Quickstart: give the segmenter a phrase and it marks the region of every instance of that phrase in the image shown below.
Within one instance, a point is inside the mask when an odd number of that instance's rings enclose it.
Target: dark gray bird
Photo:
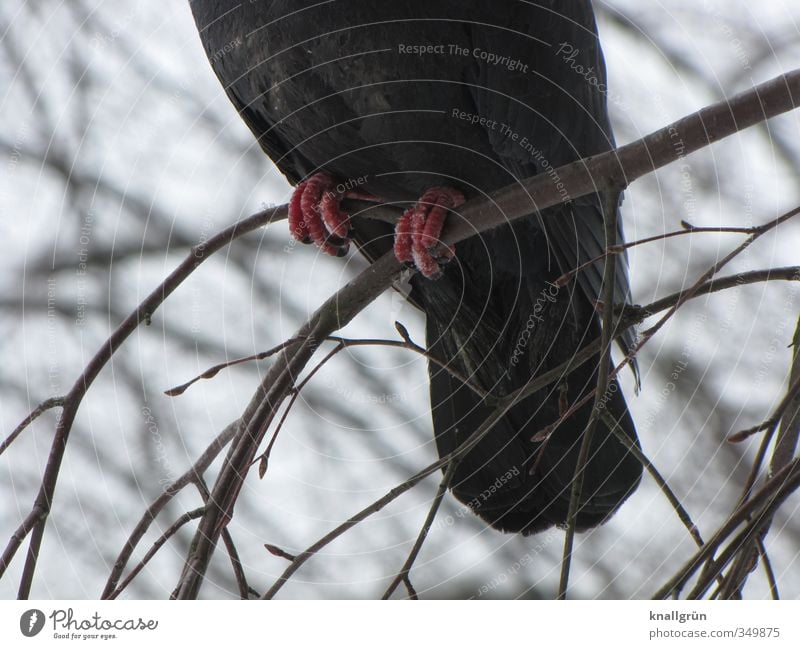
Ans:
[[[559,287],[553,282],[565,272],[598,257],[605,247],[601,195],[586,196],[540,212],[531,204],[531,216],[463,241],[452,251],[435,247],[445,217],[457,219],[460,202],[545,172],[559,188],[556,167],[614,147],[605,98],[606,75],[591,4],[588,0],[494,1],[433,0],[378,2],[359,0],[192,0],[191,6],[205,50],[228,96],[267,154],[297,188],[291,202],[290,224],[294,237],[343,255],[351,239],[371,259],[393,248],[400,259],[417,265],[409,299],[426,313],[428,350],[472,384],[502,396],[571,358],[577,350],[600,334],[594,305],[601,292],[603,262],[588,265],[572,283]],[[495,529],[528,534],[566,522],[570,490],[591,401],[544,438],[539,435],[596,386],[597,358],[515,405],[460,463],[451,487],[455,495]],[[595,429],[576,526],[581,530],[604,522],[638,486],[643,468],[611,431],[610,422],[637,445],[636,432],[618,383],[612,381],[604,404],[608,414]],[[454,450],[493,410],[470,388],[445,369],[429,365],[432,420],[440,455]],[[339,208],[340,199],[355,192],[410,206],[395,228],[377,220],[351,218]],[[616,302],[630,299],[625,260],[616,265]],[[623,349],[632,343],[632,332],[622,336]]]

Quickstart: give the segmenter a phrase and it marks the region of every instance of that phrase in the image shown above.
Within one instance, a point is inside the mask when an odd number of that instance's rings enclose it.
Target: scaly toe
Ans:
[[[420,273],[427,278],[436,279],[442,275],[441,266],[452,260],[455,254],[454,249],[441,242],[440,236],[449,210],[459,207],[464,201],[464,196],[460,191],[445,187],[433,187],[426,191],[414,207],[407,210],[398,222],[394,249],[396,258],[402,262],[413,261]]]
[[[336,189],[336,179],[328,173],[323,172],[315,174],[297,185],[289,204],[289,225],[292,236],[303,243],[313,242],[327,254],[339,257],[344,256],[349,251],[349,215],[342,211],[339,204],[342,196]]]

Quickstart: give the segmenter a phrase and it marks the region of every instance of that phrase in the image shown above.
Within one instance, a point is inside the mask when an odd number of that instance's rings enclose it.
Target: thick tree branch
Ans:
[[[748,126],[800,104],[800,69],[755,88],[731,100],[704,109],[636,142],[616,150],[559,168],[557,173],[571,199],[598,191],[622,188],[636,178]],[[498,191],[486,198],[471,200],[460,212],[461,219],[445,229],[442,237],[445,244],[454,244],[476,233],[529,214],[535,209],[541,210],[563,201],[561,191],[546,174],[522,183],[523,192],[516,186]],[[325,338],[346,324],[394,280],[402,267],[388,252],[327,302],[301,330],[314,327],[314,338]],[[196,570],[188,564],[178,596],[196,597],[204,571],[219,533],[202,524],[217,515],[213,506],[203,519],[194,545],[202,551],[191,560],[197,566]],[[293,385],[284,381],[280,390],[273,390],[274,399],[266,412],[260,413],[257,429],[249,425],[246,430],[259,430],[259,434],[250,437],[250,451],[240,457],[240,464],[231,468],[227,478],[235,483],[233,490],[237,493],[255,451],[277,408]],[[301,370],[320,342],[313,340],[302,348],[309,355],[296,366]],[[328,308],[327,318],[337,329],[329,329],[318,324]],[[282,377],[279,369],[276,376],[267,375],[261,389]],[[230,489],[221,475],[217,486],[223,494]],[[751,236],[741,249],[763,233],[765,229]],[[681,146],[676,148],[671,139],[680,136]],[[653,335],[666,318],[648,332]],[[715,273],[727,259],[714,266]],[[700,281],[692,290],[696,290],[704,281]]]
[[[212,491],[211,505],[200,522],[194,556],[186,563],[189,577],[182,580],[181,596],[196,596],[207,563],[259,443],[275,412],[320,341],[344,325],[389,286],[402,267],[388,253],[328,301],[299,331],[311,340],[292,350],[283,350],[251,402],[228,459]],[[795,70],[726,101],[715,104],[624,147],[559,168],[557,172],[570,199],[626,184],[707,145],[800,105],[800,70]],[[44,530],[72,424],[86,391],[124,340],[159,307],[169,294],[206,258],[241,235],[285,216],[285,206],[263,211],[223,231],[204,244],[193,248],[188,258],[116,329],[88,365],[66,396],[39,491],[31,511],[13,535],[0,560],[0,577],[5,571],[24,538],[33,531],[19,591],[21,599],[29,596]],[[547,176],[534,178],[469,203],[460,211],[460,220],[448,226],[442,239],[450,245],[480,232],[562,202],[562,193]]]
[[[800,106],[800,68],[787,73],[739,94],[729,100],[721,101],[683,118],[641,139],[612,151],[581,160],[557,169],[556,173],[570,200],[599,191],[626,186],[637,179],[735,133]],[[564,200],[561,190],[546,173],[492,193],[489,197],[472,200],[461,209],[459,220],[444,231],[444,243],[452,244],[491,227],[497,226],[557,204]]]
[[[491,414],[473,436],[451,454],[435,462],[394,488],[382,498],[369,505],[327,534],[298,555],[294,556],[290,565],[263,597],[267,599],[272,598],[304,563],[327,545],[356,525],[381,509],[437,470],[449,465],[452,459],[462,455],[472,448],[498,417],[498,412],[503,413],[515,403],[538,391],[572,371],[595,356],[601,347],[601,337],[589,343],[561,365],[535,378],[527,385],[497,401],[497,410]],[[660,311],[664,311],[695,297],[745,283],[775,279],[780,277],[771,277],[760,271],[756,271],[737,283],[730,278],[709,282],[699,287],[695,286],[643,307],[629,307],[624,310],[616,330],[636,324]],[[702,545],[699,533],[686,512],[680,507],[675,508],[695,541]],[[800,281],[800,275],[793,271],[784,278]],[[677,502],[676,498],[667,496],[671,503]],[[664,479],[657,480],[661,485]]]

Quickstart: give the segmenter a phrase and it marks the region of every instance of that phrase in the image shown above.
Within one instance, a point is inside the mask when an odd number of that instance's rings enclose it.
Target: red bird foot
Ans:
[[[429,279],[436,279],[442,275],[441,267],[452,259],[455,253],[454,248],[441,244],[440,237],[448,211],[457,208],[465,202],[463,194],[458,190],[447,187],[434,187],[427,190],[415,205],[407,210],[397,223],[394,250],[396,258],[402,262],[413,262],[421,274]]]
[[[349,215],[342,211],[339,204],[346,194],[332,175],[323,172],[315,174],[297,185],[290,200],[288,217],[291,234],[299,241],[305,243],[314,243],[326,253],[340,258],[348,252],[350,240],[349,235]]]

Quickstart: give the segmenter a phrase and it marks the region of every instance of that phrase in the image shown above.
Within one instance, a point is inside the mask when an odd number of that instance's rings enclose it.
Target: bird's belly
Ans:
[[[358,182],[367,190],[388,199],[416,199],[428,186],[445,184],[459,186],[468,195],[476,195],[513,183],[516,177],[534,172],[536,165],[532,155],[529,167],[512,155],[513,169],[498,154],[498,138],[524,140],[518,114],[512,124],[503,123],[492,110],[478,108],[476,97],[482,93],[508,93],[509,87],[493,88],[481,83],[479,70],[487,64],[475,55],[472,23],[456,20],[464,12],[475,21],[473,4],[436,1],[426,2],[362,4],[355,15],[348,15],[348,3],[334,3],[339,9],[322,7],[314,11],[283,15],[271,29],[255,31],[243,46],[266,49],[260,56],[264,63],[244,73],[253,75],[253,106],[279,128],[282,137],[293,150],[277,165],[289,173],[306,175],[325,168],[348,182]],[[270,88],[256,87],[263,77],[272,81]],[[504,87],[514,80],[501,75]],[[303,19],[311,22],[299,28]]]

